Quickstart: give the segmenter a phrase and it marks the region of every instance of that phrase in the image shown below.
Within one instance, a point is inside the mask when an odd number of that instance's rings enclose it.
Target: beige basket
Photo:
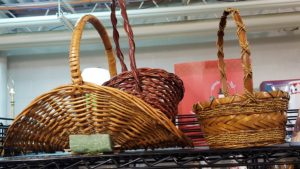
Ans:
[[[199,103],[194,105],[193,109],[197,114],[209,146],[213,148],[236,148],[260,146],[283,143],[285,136],[286,113],[288,106],[289,94],[281,91],[267,92],[253,92],[252,74],[252,70],[250,62],[250,53],[246,36],[245,27],[239,14],[238,10],[230,8],[230,9],[225,10],[221,19],[218,34],[218,40],[217,44],[218,48],[219,67],[221,75],[222,88],[225,98],[216,99],[211,102]],[[241,54],[242,64],[244,71],[244,94],[242,95],[229,96],[228,92],[223,49],[223,43],[224,29],[226,25],[226,19],[229,14],[232,14],[238,28],[237,31],[241,48]]]
[[[116,74],[115,60],[110,41],[105,29],[97,18],[91,15],[86,15],[80,19],[75,28],[73,34],[70,49],[70,64],[72,84],[64,85],[54,89],[34,99],[17,117],[11,126],[9,127],[4,147],[7,148],[15,148],[23,150],[46,151],[50,151],[61,150],[69,148],[69,135],[73,134],[85,134],[106,133],[111,135],[113,143],[120,146],[121,149],[166,147],[173,146],[184,146],[190,144],[183,135],[163,113],[158,110],[153,108],[142,100],[134,96],[114,88],[103,86],[99,86],[95,84],[84,82],[81,77],[79,61],[80,41],[85,24],[89,22],[96,28],[102,39],[104,44],[109,62],[111,76]]]

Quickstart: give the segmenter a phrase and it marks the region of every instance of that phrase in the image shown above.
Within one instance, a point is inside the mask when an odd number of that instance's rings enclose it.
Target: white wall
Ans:
[[[5,53],[2,53],[0,52],[0,85],[0,117],[5,117],[7,113],[7,105],[6,107],[8,95],[7,85],[7,58]]]
[[[70,83],[70,77],[68,63],[67,53],[62,54],[37,56],[10,56],[8,62],[8,69],[10,77],[15,80],[16,100],[16,115],[28,105],[33,98],[59,85]],[[257,88],[261,82],[265,80],[300,78],[300,36],[287,36],[287,37],[260,39],[250,39],[250,44],[252,55],[254,78],[254,84]],[[162,68],[167,70],[173,72],[173,66],[175,63],[216,59],[216,52],[215,43],[205,43],[201,44],[144,48],[137,49],[137,63],[139,67],[149,67]],[[91,67],[95,66],[108,67],[103,53],[99,55],[99,51],[95,52],[82,52],[82,67]],[[225,47],[225,58],[238,58],[240,50],[237,46],[237,42],[234,41],[226,42]]]

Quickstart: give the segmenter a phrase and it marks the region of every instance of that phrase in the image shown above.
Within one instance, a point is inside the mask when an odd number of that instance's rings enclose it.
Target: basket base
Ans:
[[[216,148],[214,149],[224,148],[228,148],[233,149],[237,148],[254,147],[264,146],[284,143],[285,135],[285,129],[281,128],[275,128],[273,129],[251,130],[246,131],[232,132],[225,132],[221,134],[218,134],[206,136],[206,139],[208,143],[210,148]]]

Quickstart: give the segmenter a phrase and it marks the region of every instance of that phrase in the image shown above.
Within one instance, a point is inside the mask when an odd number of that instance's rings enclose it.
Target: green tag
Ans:
[[[112,142],[109,134],[94,134],[92,135],[70,135],[69,138],[70,148],[72,152],[82,154],[94,154],[106,152],[112,152]]]

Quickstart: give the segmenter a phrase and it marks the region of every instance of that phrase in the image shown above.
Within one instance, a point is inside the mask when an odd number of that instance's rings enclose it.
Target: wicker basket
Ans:
[[[151,148],[173,146],[184,146],[190,144],[183,135],[163,113],[158,110],[153,108],[142,100],[136,97],[114,88],[103,86],[99,86],[93,83],[83,82],[80,71],[79,61],[80,41],[85,24],[89,22],[96,28],[102,39],[105,46],[106,52],[110,65],[110,72],[112,76],[116,74],[115,60],[109,39],[105,29],[97,18],[91,15],[85,15],[77,23],[73,33],[70,49],[70,64],[72,84],[64,85],[54,89],[34,99],[24,111],[19,114],[8,130],[7,136],[5,142],[5,148],[16,148],[24,150],[45,151],[61,150],[69,147],[69,134],[83,134],[106,133],[111,135],[113,143],[120,146],[121,149],[144,148]]]
[[[286,93],[281,91],[267,92],[253,92],[252,71],[250,60],[250,53],[246,36],[245,26],[244,25],[239,14],[238,10],[230,8],[225,10],[221,19],[219,27],[217,44],[218,50],[219,67],[221,76],[222,89],[225,97],[223,98],[216,99],[210,102],[194,104],[193,111],[197,114],[208,143],[211,148],[237,148],[261,146],[282,143],[284,142],[285,135],[286,113],[288,106],[289,95]],[[241,49],[241,54],[242,64],[244,71],[244,94],[241,95],[229,96],[228,92],[224,61],[223,44],[224,29],[226,25],[226,18],[231,13],[238,28],[237,33]]]
[[[104,85],[120,89],[136,96],[142,99],[154,107],[160,110],[168,116],[171,120],[175,120],[175,116],[177,115],[177,110],[179,102],[182,100],[184,92],[183,82],[179,77],[174,74],[161,69],[141,68],[137,69],[135,59],[135,46],[133,33],[127,17],[125,2],[124,0],[119,0],[119,3],[124,21],[124,28],[129,38],[129,43],[130,49],[129,53],[130,61],[131,71],[127,71],[127,68],[124,62],[124,58],[120,48],[118,40],[119,38],[118,32],[116,28],[117,22],[115,15],[115,0],[113,0],[112,6],[112,22],[114,29],[114,38],[116,46],[117,55],[120,61],[122,68],[122,73],[114,77],[110,80],[104,84]]]

